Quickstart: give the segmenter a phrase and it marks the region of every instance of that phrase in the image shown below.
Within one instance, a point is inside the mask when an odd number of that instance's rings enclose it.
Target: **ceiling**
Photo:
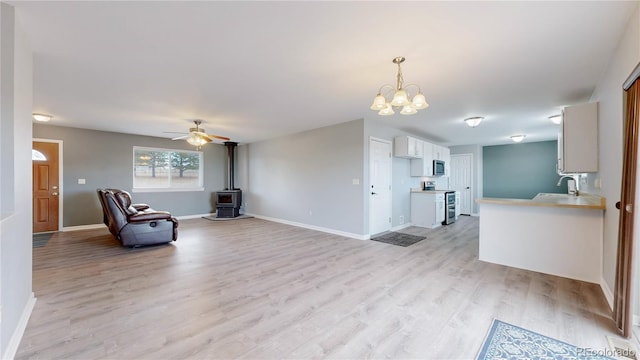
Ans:
[[[54,125],[164,137],[176,136],[165,132],[187,131],[193,119],[203,119],[203,127],[210,133],[227,136],[243,144],[358,119],[386,124],[446,145],[507,143],[513,133],[527,134],[526,142],[554,139],[558,130],[547,118],[560,112],[563,106],[588,102],[638,2],[326,2],[205,2],[45,2],[6,1],[16,8],[16,17],[26,31],[34,51],[34,112],[52,114]],[[405,83],[418,83],[431,106],[415,115],[382,117],[368,108],[381,85],[395,82],[396,67],[391,60],[397,56],[407,57],[402,67]],[[462,119],[480,115],[486,118],[477,128],[468,128]]]

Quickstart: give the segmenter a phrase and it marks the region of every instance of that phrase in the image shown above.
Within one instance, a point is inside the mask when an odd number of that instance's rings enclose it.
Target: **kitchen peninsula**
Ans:
[[[601,279],[603,230],[605,198],[589,194],[577,196],[562,194],[541,193],[532,199],[515,199],[485,198],[476,200],[480,205],[479,259],[483,261],[595,283],[599,283]]]

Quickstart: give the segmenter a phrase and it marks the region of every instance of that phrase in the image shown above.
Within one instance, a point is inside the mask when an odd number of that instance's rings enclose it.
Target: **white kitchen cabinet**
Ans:
[[[445,209],[445,199],[444,194],[436,194],[435,205],[435,222],[434,226],[441,226],[444,221],[446,216]]]
[[[420,177],[429,176],[433,176],[433,160],[441,160],[445,162],[445,176],[449,176],[450,162],[450,149],[439,145],[424,142],[423,158],[419,159],[411,159],[411,176],[416,176]]]
[[[434,228],[441,226],[445,218],[445,204],[444,193],[426,192],[411,192],[411,219],[412,225],[421,227]]]
[[[446,147],[442,147],[441,150],[441,158],[438,160],[441,160],[445,162],[445,172],[444,176],[450,176],[450,159],[451,161],[450,154],[450,149]]]
[[[423,142],[423,157],[419,159],[411,159],[410,175],[415,177],[432,176],[433,174],[433,145],[427,142]]]
[[[444,149],[445,148],[439,145],[433,144],[432,145],[433,150],[432,151],[433,159],[438,160],[442,160]]]
[[[558,136],[558,168],[560,172],[569,173],[598,172],[598,102],[573,106],[565,107],[563,111],[563,116],[561,130]]]
[[[399,136],[394,138],[394,156],[399,157],[413,159],[418,158],[422,158],[424,149],[423,146],[423,141],[413,137],[407,136]]]

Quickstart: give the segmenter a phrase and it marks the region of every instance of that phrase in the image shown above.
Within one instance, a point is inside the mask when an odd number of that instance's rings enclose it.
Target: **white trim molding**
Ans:
[[[275,218],[259,215],[247,213],[245,214],[260,219],[275,222],[298,227],[319,231],[332,234],[351,238],[361,240],[368,240],[370,237],[370,235],[364,235],[341,231],[333,229],[312,225],[281,219]]]
[[[105,224],[99,223],[100,224],[95,224],[83,225],[73,226],[63,227],[62,230],[64,232],[72,231],[87,230],[91,230],[103,228],[107,228]]]
[[[102,223],[94,224],[72,226],[64,227],[62,231],[66,232],[68,231],[91,230],[99,229],[102,228],[106,228],[106,225]],[[191,215],[175,216],[179,220],[185,220],[190,219],[201,218],[207,216],[214,216],[216,213],[207,213],[205,214],[197,214]]]
[[[176,219],[180,220],[184,220],[191,219],[200,218],[208,216],[215,216],[216,213],[214,212],[215,213],[200,214],[190,215],[176,216]]]
[[[26,303],[22,313],[17,325],[8,343],[4,354],[2,354],[2,359],[10,360],[14,359],[28,323],[28,321],[35,305],[37,299],[35,297],[33,291]]]
[[[600,286],[605,297],[611,310],[613,311],[614,298],[614,294],[613,293],[608,286],[604,278],[601,278],[600,285]]]

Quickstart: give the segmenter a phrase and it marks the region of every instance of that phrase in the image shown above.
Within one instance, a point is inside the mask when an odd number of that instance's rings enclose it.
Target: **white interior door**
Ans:
[[[377,234],[391,229],[391,188],[392,170],[391,147],[391,142],[380,139],[370,138],[369,150],[370,168],[369,206],[370,210],[370,234]]]
[[[451,155],[450,178],[450,189],[460,192],[460,213],[463,214],[470,215],[472,211],[472,164],[473,154],[457,154],[455,155]]]

